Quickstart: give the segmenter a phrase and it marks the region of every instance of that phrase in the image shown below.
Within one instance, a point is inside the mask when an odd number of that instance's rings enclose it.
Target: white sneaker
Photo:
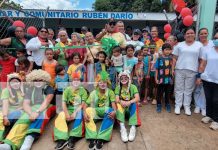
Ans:
[[[185,114],[188,116],[191,116],[191,111],[189,107],[185,107],[184,110],[185,110]]]
[[[125,128],[121,128],[120,132],[121,134],[121,140],[124,142],[128,142],[128,138],[127,131]]]
[[[11,150],[11,146],[10,145],[5,143],[6,144],[0,144],[0,149],[3,150]]]
[[[176,106],[175,109],[175,113],[176,115],[180,115],[180,107]]]
[[[210,123],[212,120],[211,118],[206,116],[207,117],[202,118],[201,122],[202,122],[206,124]]]
[[[202,116],[206,116],[206,109],[201,109],[201,112]]]
[[[200,109],[201,108],[197,107],[194,109],[194,113],[199,114],[200,113]]]
[[[29,136],[26,136],[24,141],[20,149],[21,150],[30,150],[34,141],[34,139],[31,135],[27,135]]]
[[[210,126],[210,128],[214,130],[218,130],[218,122],[212,122]]]
[[[132,127],[130,128],[129,137],[128,138],[130,142],[134,141],[136,134],[136,127]]]

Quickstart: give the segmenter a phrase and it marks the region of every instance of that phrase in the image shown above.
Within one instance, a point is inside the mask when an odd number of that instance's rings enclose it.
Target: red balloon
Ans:
[[[184,17],[183,22],[184,25],[188,27],[192,25],[194,20],[192,16],[188,15],[189,16]]]
[[[180,13],[183,18],[189,15],[192,16],[192,13],[191,9],[187,8],[183,8],[181,11],[181,13]]]
[[[37,28],[33,26],[30,26],[29,28],[28,26],[27,33],[33,36],[36,36],[38,31],[37,32]]]
[[[175,10],[180,13],[182,9],[186,7],[187,4],[183,1],[185,0],[172,0],[173,5],[174,9]]]
[[[166,24],[164,27],[164,31],[167,33],[171,33],[172,29],[171,25],[170,24]]]
[[[17,20],[13,22],[13,26],[25,28],[25,24],[21,21],[19,20]]]
[[[170,33],[165,33],[164,36],[165,40],[166,39],[172,34]]]

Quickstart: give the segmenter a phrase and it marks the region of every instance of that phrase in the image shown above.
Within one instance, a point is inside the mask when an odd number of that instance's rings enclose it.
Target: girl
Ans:
[[[26,76],[29,72],[30,61],[24,56],[20,57],[17,59],[17,61],[18,67],[17,65],[16,70],[17,73],[24,72],[25,72]]]
[[[120,126],[121,138],[123,142],[132,141],[134,141],[136,133],[136,126],[140,126],[141,124],[140,117],[139,119],[138,107],[137,102],[140,100],[137,87],[135,85],[131,84],[131,79],[129,74],[128,71],[124,71],[119,74],[119,83],[115,90],[116,100],[117,108],[116,117],[119,122],[120,122]],[[129,136],[127,135],[127,131],[125,127],[125,116],[127,112],[129,115],[129,123],[127,124],[131,125]]]
[[[53,59],[54,54],[52,49],[50,48],[46,48],[45,51],[45,55],[46,57],[43,61],[42,66],[42,70],[44,70],[49,73],[51,77],[51,81],[50,82],[53,87],[54,87],[54,82],[56,74],[55,72],[55,68],[57,64],[57,61]]]
[[[16,58],[13,57],[9,55],[9,53],[5,50],[7,49],[1,49],[0,52],[0,58],[1,56],[0,62],[0,66],[2,66],[1,76],[0,80],[1,84],[1,88],[3,89],[6,88],[7,79],[7,75],[11,73],[15,72],[15,67],[14,65]]]
[[[124,59],[124,70],[129,70],[131,73],[135,64],[136,65],[138,63],[138,59],[135,57],[134,56],[134,52],[135,50],[133,45],[127,45],[126,48],[127,55],[123,57]]]
[[[32,56],[28,56],[28,57],[25,56],[27,56],[26,51],[26,49],[18,49],[16,50],[17,58],[15,62],[16,72],[20,73],[18,72],[20,71],[19,69],[19,65],[18,60],[20,57],[26,57],[26,58],[27,59],[22,58],[21,61],[22,59],[22,63],[24,63],[25,67],[26,74],[27,74],[31,73],[29,72],[32,71],[33,67],[33,62],[34,64]]]
[[[113,51],[113,56],[111,58],[113,65],[114,66],[115,66],[117,72],[120,73],[123,69],[123,58],[121,52],[121,48],[119,46],[115,46],[117,47],[114,47],[112,51]]]
[[[80,53],[75,52],[75,53],[72,54],[73,64],[70,65],[67,72],[70,77],[71,77],[74,72],[79,72],[79,73],[81,77],[81,81],[82,81],[86,80],[84,79],[85,75],[84,77],[85,71],[85,67],[81,62],[80,64],[81,58],[81,57]]]
[[[104,51],[101,51],[97,53],[98,59],[99,60],[96,64],[95,62],[95,77],[102,71],[106,71],[106,64],[105,63],[107,55]]]

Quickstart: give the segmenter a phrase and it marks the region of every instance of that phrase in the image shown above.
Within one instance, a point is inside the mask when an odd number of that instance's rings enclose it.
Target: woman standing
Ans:
[[[48,40],[48,29],[44,27],[40,28],[38,32],[37,37],[31,39],[26,45],[26,47],[27,51],[32,53],[33,61],[34,59],[34,64],[33,69],[41,69],[42,67],[42,63],[44,59],[45,55],[45,48],[47,47],[52,48],[53,46],[52,42]]]
[[[218,64],[218,40],[215,40],[214,42],[215,48],[209,49],[208,50],[203,52],[202,58],[199,69],[199,72],[197,76],[198,78],[197,83],[198,85],[201,84],[201,78],[203,82],[203,84],[206,100],[206,118],[205,116],[202,120],[203,123],[207,123],[212,122],[210,126],[210,128],[214,130],[218,130],[218,86],[218,72],[217,68]]]
[[[199,84],[198,86],[197,84],[194,94],[195,104],[195,108],[194,113],[200,113],[200,111],[203,116],[206,116],[206,102],[203,86],[203,84]],[[202,49],[202,53],[203,53],[213,48],[214,46],[213,42],[212,41],[207,39],[208,35],[208,29],[206,28],[201,28],[199,31],[199,40],[203,45]]]
[[[179,115],[180,113],[180,109],[183,105],[185,110],[185,114],[189,116],[191,115],[190,104],[191,104],[192,94],[195,87],[196,75],[198,71],[199,61],[202,46],[203,46],[200,42],[196,41],[195,40],[195,33],[194,29],[190,28],[188,28],[185,33],[185,41],[180,43],[175,47],[173,52],[174,56],[174,58],[173,73],[175,67],[175,99],[176,97],[175,104],[175,114]]]

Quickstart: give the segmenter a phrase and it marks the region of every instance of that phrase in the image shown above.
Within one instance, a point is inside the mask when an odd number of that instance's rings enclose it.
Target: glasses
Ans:
[[[134,35],[139,35],[139,33],[134,33]]]
[[[65,37],[67,35],[60,35],[60,37]]]
[[[150,31],[153,32],[159,32],[157,31]]]
[[[110,27],[112,25],[114,25],[115,27],[116,23],[116,22],[109,22]]]
[[[48,32],[44,30],[40,30],[41,33],[48,33]]]

